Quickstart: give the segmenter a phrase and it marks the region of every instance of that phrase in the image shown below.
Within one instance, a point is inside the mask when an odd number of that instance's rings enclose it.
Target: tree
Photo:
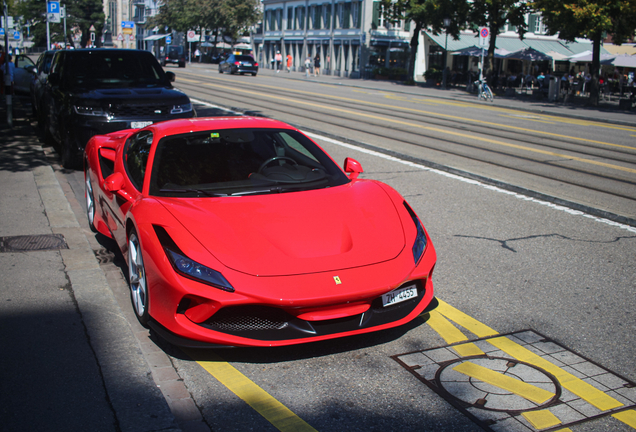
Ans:
[[[180,32],[184,32],[191,29],[206,29],[211,31],[215,37],[214,42],[215,46],[219,36],[226,36],[230,41],[234,41],[251,26],[257,23],[260,18],[259,4],[257,0],[168,0],[161,7],[158,15],[149,20],[150,25],[166,26]]]
[[[517,32],[522,39],[527,29],[527,25],[525,21],[525,15],[530,9],[525,1],[513,0],[474,0],[470,13],[470,21],[477,26],[484,26],[489,28],[490,37],[487,60],[483,67],[487,76],[494,71],[494,57],[496,45],[496,38],[507,23],[517,28]]]
[[[51,41],[56,42],[71,41],[73,33],[81,31],[81,46],[85,47],[88,44],[90,36],[90,27],[94,26],[99,35],[104,26],[105,16],[103,10],[103,4],[101,0],[75,0],[66,4],[66,13],[67,29],[68,33],[65,39],[63,23],[49,23]],[[30,31],[33,37],[35,46],[46,46],[46,1],[38,0],[25,0],[16,4],[17,11],[21,16],[24,21],[23,24],[27,21],[31,24]]]
[[[389,0],[383,0],[383,5],[387,20],[395,22],[404,19],[413,21],[415,27],[410,43],[410,52],[408,70],[408,76],[414,78],[415,60],[419,45],[419,37],[422,29],[426,28],[430,28],[434,34],[438,34],[444,31],[457,40],[461,31],[464,27],[468,17],[469,7],[467,0],[399,0],[396,2]],[[448,28],[444,27],[444,18],[448,18],[451,20]]]
[[[550,35],[558,34],[561,39],[573,41],[578,37],[590,39],[593,44],[593,58],[591,70],[590,104],[598,106],[599,96],[598,81],[600,66],[600,50],[602,41],[605,35],[611,35],[614,43],[619,45],[634,35],[636,27],[636,0],[534,0],[531,6],[542,15]]]

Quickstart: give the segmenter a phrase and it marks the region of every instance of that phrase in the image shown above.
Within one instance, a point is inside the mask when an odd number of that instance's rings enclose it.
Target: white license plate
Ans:
[[[399,303],[410,299],[418,296],[416,285],[412,285],[403,288],[397,289],[386,294],[382,294],[382,299],[383,307],[385,307]]]
[[[142,122],[131,122],[131,128],[142,128],[152,124],[154,123],[151,121],[144,121]]]

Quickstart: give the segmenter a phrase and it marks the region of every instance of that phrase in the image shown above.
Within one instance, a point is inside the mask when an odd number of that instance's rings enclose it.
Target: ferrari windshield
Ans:
[[[304,135],[296,131],[281,129],[224,129],[165,137],[158,144],[151,173],[150,194],[158,196],[233,196],[289,192],[330,187],[346,184],[350,180],[323,151]]]

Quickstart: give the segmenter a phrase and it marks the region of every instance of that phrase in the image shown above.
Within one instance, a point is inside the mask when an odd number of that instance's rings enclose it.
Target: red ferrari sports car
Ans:
[[[215,346],[276,346],[303,343],[376,331],[405,324],[435,304],[431,276],[436,260],[436,252],[419,218],[400,194],[380,181],[360,179],[361,164],[348,157],[342,170],[318,145],[294,127],[266,118],[229,117],[181,119],[154,124],[139,130],[126,130],[93,137],[85,149],[85,178],[88,221],[91,228],[115,240],[128,263],[132,303],[139,321],[173,344],[192,347]]]

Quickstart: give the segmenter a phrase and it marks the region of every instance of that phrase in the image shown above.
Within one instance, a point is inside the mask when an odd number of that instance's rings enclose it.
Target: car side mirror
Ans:
[[[344,162],[344,168],[345,172],[349,174],[349,178],[352,180],[356,179],[359,175],[359,174],[363,172],[363,169],[360,163],[354,159],[347,157]]]
[[[104,188],[106,191],[114,193],[122,189],[124,185],[124,179],[123,175],[119,172],[115,172],[109,176],[104,180]]]
[[[172,83],[175,82],[176,78],[176,76],[174,72],[169,71],[165,73],[168,79],[168,81]]]
[[[29,65],[25,67],[25,70],[34,75],[38,74],[37,73],[37,67],[33,65]]]

